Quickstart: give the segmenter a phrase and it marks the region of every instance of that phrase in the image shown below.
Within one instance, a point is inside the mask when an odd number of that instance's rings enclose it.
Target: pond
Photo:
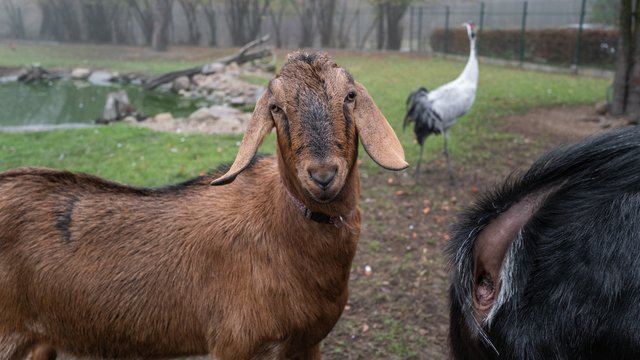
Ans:
[[[5,129],[44,129],[48,128],[85,126],[93,124],[96,119],[102,116],[107,96],[111,92],[122,90],[127,92],[131,105],[144,115],[149,116],[164,112],[170,112],[175,117],[186,117],[197,109],[199,105],[204,105],[203,100],[185,99],[171,92],[149,91],[145,92],[141,86],[127,85],[112,85],[106,86],[96,85],[83,81],[61,80],[57,81],[46,81],[36,84],[27,84],[19,82],[11,82],[0,84],[0,130]]]

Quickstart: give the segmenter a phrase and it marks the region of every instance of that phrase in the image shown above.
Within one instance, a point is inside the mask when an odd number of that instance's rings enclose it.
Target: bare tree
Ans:
[[[155,51],[165,51],[168,49],[169,41],[169,31],[172,19],[172,10],[173,0],[155,0],[155,3],[153,7],[153,27],[151,47]]]
[[[81,16],[78,9],[79,3],[74,0],[39,0],[37,3],[42,14],[42,21],[40,31],[40,37],[46,39],[51,39],[64,42],[78,42],[82,40],[82,35],[80,21]]]
[[[316,0],[315,4],[316,8],[317,23],[319,28],[320,36],[321,46],[326,47],[331,47],[333,44],[333,31],[336,0]]]
[[[201,5],[209,27],[209,46],[217,46],[217,14],[215,6],[213,0],[204,0]]]
[[[313,47],[314,35],[316,26],[315,25],[315,0],[289,0],[299,18],[301,27],[301,35],[299,43],[299,48],[306,48]]]
[[[198,8],[202,2],[199,0],[178,0],[185,15],[188,31],[188,38],[187,43],[189,44],[196,45],[200,43],[201,35],[197,20]]]
[[[261,29],[263,16],[266,14],[270,4],[270,0],[225,0],[225,6],[227,13],[227,23],[228,23],[233,45],[238,46],[242,46],[252,39],[257,38]]]
[[[391,50],[397,50],[401,47],[403,31],[401,21],[405,14],[410,4],[416,0],[372,0],[377,11],[378,15],[377,48],[380,50],[384,48]]]
[[[138,22],[143,35],[145,44],[147,45],[151,45],[152,41],[154,22],[154,18],[151,3],[150,5],[149,0],[127,0],[130,7],[134,14],[134,15]]]
[[[275,38],[276,48],[280,48],[283,46],[282,31],[282,20],[288,4],[288,0],[276,0],[269,9],[269,15],[274,31]]]
[[[83,37],[87,41],[102,43],[131,43],[135,42],[131,31],[129,7],[124,1],[112,1],[84,0],[80,3],[81,7],[81,16],[83,27]]]
[[[613,96],[611,106],[611,113],[617,116],[626,114],[631,119],[636,122],[640,121],[640,10],[640,0],[621,0],[620,14],[619,19],[619,42],[615,78],[614,77]]]
[[[338,13],[338,24],[337,33],[335,39],[335,43],[336,47],[341,48],[347,48],[350,43],[350,34],[353,27],[356,22],[356,18],[360,15],[360,0],[356,0],[356,9],[351,18],[347,21],[349,0],[341,0],[341,9]]]
[[[8,0],[8,2],[4,4],[5,10],[8,17],[11,36],[17,39],[26,39],[26,34],[23,16],[21,7],[13,4],[12,0]]]

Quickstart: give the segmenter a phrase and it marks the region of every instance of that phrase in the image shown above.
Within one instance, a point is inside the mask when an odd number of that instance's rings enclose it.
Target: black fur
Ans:
[[[538,159],[524,175],[510,177],[499,190],[482,198],[459,218],[448,251],[453,273],[453,283],[451,288],[450,337],[453,357],[457,359],[640,359],[640,128],[628,128],[592,138],[579,144],[554,150]],[[473,244],[478,233],[496,217],[525,196],[541,190],[552,191],[542,205],[522,229],[523,245],[514,255],[513,295],[498,309],[490,326],[483,326],[480,333],[474,325],[473,309],[470,305],[472,292]],[[488,340],[483,340],[482,331],[486,334]]]
[[[73,210],[78,199],[76,196],[71,195],[67,199],[65,206],[61,211],[56,211],[56,228],[61,232],[63,240],[67,243],[71,241],[71,234],[70,227],[72,222],[72,218]]]
[[[422,146],[427,137],[433,134],[440,134],[444,129],[443,121],[440,115],[433,108],[427,97],[429,92],[425,87],[420,87],[410,94],[406,101],[407,111],[403,123],[403,129],[405,129],[408,124],[412,122],[414,123],[414,133],[418,142]]]
[[[330,149],[325,145],[332,137],[332,129],[331,118],[328,110],[325,105],[326,101],[319,99],[317,95],[309,91],[301,98],[300,110],[301,108],[301,122],[302,130],[305,134],[302,138],[307,140],[309,149],[312,155],[319,159],[323,159],[328,156]]]

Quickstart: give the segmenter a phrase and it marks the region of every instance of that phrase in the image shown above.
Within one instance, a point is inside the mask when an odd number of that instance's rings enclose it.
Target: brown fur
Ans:
[[[259,102],[234,164],[226,174],[218,173],[175,186],[157,189],[132,188],[87,175],[47,169],[23,168],[0,173],[0,359],[22,359],[30,353],[34,360],[55,358],[56,350],[82,356],[155,358],[207,353],[219,359],[320,359],[319,344],[339,319],[348,298],[347,282],[360,231],[359,180],[356,164],[359,137],[373,158],[386,168],[405,168],[402,149],[394,133],[365,90],[324,55],[294,54]],[[319,109],[302,109],[306,97],[320,99],[328,115],[325,134],[299,114]],[[311,210],[344,217],[346,223],[339,227],[307,220],[292,201],[292,194]],[[260,142],[273,126],[278,134],[278,156],[253,159]],[[309,175],[336,166],[336,177],[326,189],[319,189]],[[309,150],[313,141],[322,143],[321,156]],[[345,101],[348,91],[357,91],[356,101]],[[284,130],[283,114],[288,118],[289,134]],[[345,114],[353,119],[345,122]]]

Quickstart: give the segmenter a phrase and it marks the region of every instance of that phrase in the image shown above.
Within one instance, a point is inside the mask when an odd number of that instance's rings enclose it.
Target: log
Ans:
[[[234,62],[241,66],[244,63],[268,57],[274,57],[274,52],[270,48],[254,50],[253,49],[269,40],[269,35],[266,35],[261,38],[251,41],[244,46],[235,54],[220,58],[211,63],[191,68],[166,73],[150,79],[144,84],[144,90],[151,90],[165,83],[168,83],[182,76],[190,77],[197,74],[208,74],[212,73],[213,64],[219,64],[228,65]]]

